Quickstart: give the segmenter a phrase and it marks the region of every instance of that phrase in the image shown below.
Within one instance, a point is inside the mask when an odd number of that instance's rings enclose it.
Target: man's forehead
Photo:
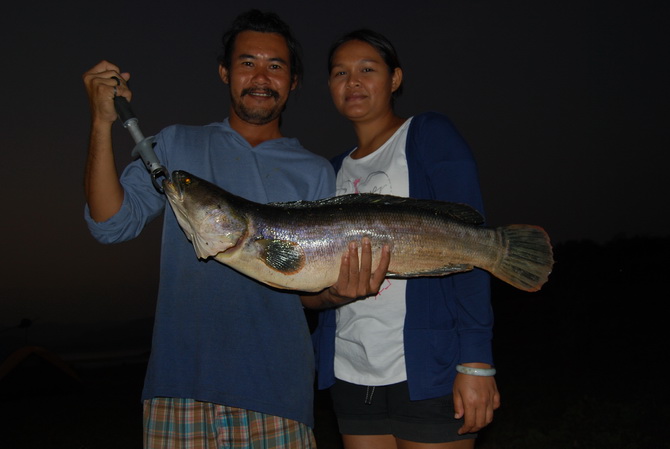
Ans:
[[[236,58],[241,55],[252,56],[252,57],[261,56],[269,57],[274,59],[279,58],[288,60],[290,54],[286,40],[281,34],[273,33],[259,32],[250,30],[246,30],[239,33],[236,37],[233,52]]]

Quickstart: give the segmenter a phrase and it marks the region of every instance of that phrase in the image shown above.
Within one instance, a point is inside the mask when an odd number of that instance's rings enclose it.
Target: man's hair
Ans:
[[[366,43],[375,48],[389,68],[390,74],[397,68],[402,68],[397,52],[391,42],[383,35],[377,32],[367,29],[358,29],[344,35],[335,41],[331,46],[328,55],[328,74],[332,69],[333,57],[335,52],[339,47],[347,42],[354,40],[358,40]],[[403,85],[401,84],[391,97],[394,99],[402,93]]]
[[[253,31],[267,33],[277,33],[284,37],[290,54],[290,71],[291,79],[297,82],[296,86],[299,86],[302,81],[303,75],[303,66],[301,56],[301,48],[299,43],[295,38],[289,26],[283,21],[279,17],[276,13],[270,12],[262,12],[257,9],[252,9],[239,15],[233,22],[229,30],[224,33],[222,39],[222,48],[218,60],[219,64],[230,71],[231,63],[231,57],[234,47],[236,38],[239,33],[245,31]]]

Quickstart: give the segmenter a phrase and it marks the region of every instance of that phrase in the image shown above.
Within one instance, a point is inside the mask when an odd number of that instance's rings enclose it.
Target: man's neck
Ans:
[[[254,147],[266,141],[283,137],[279,128],[279,118],[272,121],[266,124],[260,125],[252,124],[241,119],[232,112],[229,118],[229,123],[232,129],[239,133],[252,147]]]

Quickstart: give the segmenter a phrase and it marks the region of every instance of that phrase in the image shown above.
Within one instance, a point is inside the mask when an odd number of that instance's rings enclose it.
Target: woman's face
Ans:
[[[338,112],[350,120],[356,121],[374,119],[390,112],[392,108],[391,102],[392,94],[400,85],[402,78],[402,72],[400,68],[396,68],[393,72],[389,72],[389,68],[377,50],[369,44],[358,40],[351,40],[341,45],[333,54],[331,71],[329,77],[329,86],[332,99]]]

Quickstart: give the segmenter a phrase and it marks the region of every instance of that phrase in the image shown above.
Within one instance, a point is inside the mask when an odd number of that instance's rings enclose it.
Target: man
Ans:
[[[163,195],[155,191],[142,161],[132,162],[118,178],[114,163],[110,129],[116,117],[112,99],[117,94],[132,99],[127,83],[131,76],[105,60],[83,75],[93,116],[85,178],[86,220],[93,235],[104,244],[135,238],[152,218],[164,213],[159,293],[151,354],[143,390],[145,447],[260,447],[313,448],[313,350],[299,296],[273,290],[215,262],[198,261],[191,244],[187,241]],[[302,75],[298,46],[288,26],[274,14],[252,10],[236,18],[230,30],[224,34],[219,70],[222,81],[229,87],[231,102],[230,114],[226,121],[199,127],[174,125],[157,134],[155,152],[169,170],[186,170],[247,199],[259,202],[311,200],[334,195],[334,174],[328,161],[303,149],[297,140],[283,137],[278,124],[290,92],[296,88]]]

